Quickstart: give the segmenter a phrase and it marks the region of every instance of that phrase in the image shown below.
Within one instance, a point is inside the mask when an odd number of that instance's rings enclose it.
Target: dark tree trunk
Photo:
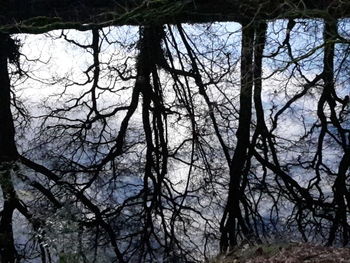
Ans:
[[[3,209],[0,215],[0,258],[2,263],[11,263],[16,261],[16,252],[13,239],[12,220],[13,213],[16,206],[16,202],[17,200],[11,177],[12,163],[17,157],[17,151],[14,139],[15,132],[10,105],[10,82],[8,72],[8,66],[7,61],[14,43],[12,39],[8,35],[0,34],[0,185],[3,195]]]
[[[347,208],[346,199],[349,198],[349,193],[346,186],[347,174],[350,164],[350,150],[347,142],[345,130],[342,127],[335,110],[336,104],[336,100],[334,68],[335,48],[334,42],[337,37],[337,22],[334,18],[333,19],[325,20],[324,37],[325,46],[324,51],[324,69],[323,73],[324,87],[320,100],[322,108],[327,101],[330,109],[330,120],[332,125],[337,129],[343,149],[344,153],[339,165],[337,177],[333,185],[334,198],[333,202],[335,209],[335,215],[330,232],[327,245],[332,245],[335,241],[338,228],[342,227],[342,241],[344,246],[348,245],[349,239],[350,229],[347,216]],[[326,128],[327,123],[324,124]]]
[[[8,35],[0,34],[0,125],[0,161],[11,161],[17,158],[17,153],[16,146],[14,140],[14,135],[15,133],[10,105],[10,82],[8,72],[8,66],[7,61],[9,54],[12,45],[14,45],[13,41]]]
[[[11,178],[11,168],[3,164],[0,168],[0,186],[3,193],[3,210],[1,211],[0,230],[0,255],[1,263],[11,263],[15,262],[16,256],[16,252],[14,244],[12,224],[12,218],[14,210],[16,206],[16,197]]]
[[[236,135],[237,139],[237,144],[230,166],[230,179],[228,199],[221,225],[221,239],[220,243],[222,252],[225,253],[228,249],[237,245],[237,232],[242,231],[243,235],[248,238],[250,230],[243,217],[240,206],[240,202],[242,198],[242,193],[241,184],[245,168],[247,164],[248,150],[250,143],[250,128],[252,108],[253,67],[253,54],[254,32],[254,26],[247,24],[242,24],[242,35],[241,80],[240,102],[239,123]]]

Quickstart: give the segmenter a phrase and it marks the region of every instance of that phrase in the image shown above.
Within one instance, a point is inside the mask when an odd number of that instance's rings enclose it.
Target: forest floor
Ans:
[[[290,244],[280,244],[268,245],[249,247],[234,251],[228,255],[217,259],[210,263],[300,263],[304,262],[311,263],[334,263],[345,262],[350,263],[350,248],[334,248],[302,243],[294,243]]]

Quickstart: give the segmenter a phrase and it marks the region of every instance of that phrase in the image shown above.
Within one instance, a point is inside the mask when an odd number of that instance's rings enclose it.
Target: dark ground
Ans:
[[[300,263],[304,262],[313,263],[327,263],[350,262],[350,248],[336,248],[307,244],[296,243],[294,244],[276,244],[272,245],[256,246],[235,251],[224,257],[213,261],[212,263]]]

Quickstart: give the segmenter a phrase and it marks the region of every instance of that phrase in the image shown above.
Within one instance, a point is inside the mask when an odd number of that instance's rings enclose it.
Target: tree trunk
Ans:
[[[17,200],[11,177],[12,163],[17,157],[17,151],[14,138],[15,132],[10,105],[10,82],[8,72],[8,66],[7,62],[11,48],[14,43],[12,39],[8,35],[0,34],[0,185],[3,195],[2,199],[3,203],[3,208],[1,212],[0,225],[0,258],[2,263],[10,263],[15,262],[16,256],[16,252],[14,244],[12,225],[12,218],[16,203]]]
[[[242,231],[243,235],[247,237],[250,231],[241,213],[240,202],[243,192],[240,186],[243,178],[243,174],[247,163],[248,151],[250,139],[250,128],[252,109],[253,66],[253,53],[254,31],[254,25],[244,24],[242,26],[241,78],[240,102],[239,123],[236,135],[237,139],[237,144],[230,166],[230,179],[227,205],[221,223],[221,239],[220,244],[221,248],[221,252],[225,253],[228,249],[237,245],[237,232]]]

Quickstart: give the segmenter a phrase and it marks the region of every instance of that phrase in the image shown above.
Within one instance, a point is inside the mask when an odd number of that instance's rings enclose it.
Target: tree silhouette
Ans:
[[[187,262],[208,259],[218,252],[225,254],[247,242],[251,244],[269,242],[282,236],[310,242],[322,242],[326,245],[349,245],[349,179],[350,151],[348,61],[349,42],[346,4],[323,1],[317,9],[312,1],[301,7],[292,1],[277,7],[264,2],[257,9],[256,2],[234,4],[221,16],[225,17],[234,12],[239,23],[211,23],[191,26],[180,22],[215,20],[216,15],[206,19],[202,12],[190,19],[182,8],[205,11],[212,7],[202,1],[187,3],[171,2],[128,3],[131,10],[126,11],[120,6],[112,12],[122,12],[123,17],[106,22],[112,14],[103,13],[115,4],[106,0],[97,6],[90,1],[74,16],[65,5],[53,4],[61,18],[53,18],[49,6],[42,7],[40,1],[28,1],[28,6],[36,5],[42,9],[32,11],[36,15],[47,10],[48,17],[34,18],[15,12],[24,21],[19,26],[10,21],[1,30],[0,45],[0,184],[2,195],[0,217],[0,262],[15,262],[39,257],[42,262],[67,261],[100,262]],[[31,66],[43,63],[25,53],[26,39],[20,41],[7,33],[19,31],[37,33],[48,31],[55,28],[63,29],[46,35],[52,42],[63,41],[69,52],[75,51],[79,58],[62,53],[58,56],[68,56],[67,62],[85,60],[77,67],[54,72],[49,58],[44,62],[45,74],[30,72]],[[38,109],[20,98],[20,87],[40,85],[52,90]],[[119,28],[112,24],[134,24],[139,13],[140,28]],[[90,24],[81,22],[89,8],[94,19]],[[166,15],[166,8],[177,10],[172,20]],[[64,28],[74,28],[86,31],[84,35]],[[72,0],[69,6],[74,10],[81,5]],[[25,233],[15,234],[21,226],[26,226]],[[167,18],[175,24],[166,24]]]

